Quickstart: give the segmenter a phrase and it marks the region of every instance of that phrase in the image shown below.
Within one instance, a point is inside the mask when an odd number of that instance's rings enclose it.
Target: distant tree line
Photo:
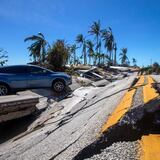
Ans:
[[[154,62],[153,64],[146,67],[142,67],[141,72],[140,70],[141,74],[160,74],[160,64],[158,62]]]
[[[2,65],[6,64],[7,61],[8,63],[8,57],[7,53],[8,55],[7,51],[3,50],[5,49],[0,48],[0,66],[4,66]]]
[[[42,33],[38,33],[37,35],[30,36],[24,39],[25,42],[30,41],[32,42],[30,46],[28,48],[30,55],[29,55],[32,59],[33,63],[37,63],[42,65],[47,64],[52,68],[57,69],[61,68],[62,66],[66,64],[75,65],[79,64],[90,65],[98,65],[96,66],[103,65],[118,65],[117,58],[117,44],[114,37],[111,27],[107,27],[104,29],[101,28],[101,24],[100,21],[96,21],[98,22],[93,22],[93,23],[90,27],[87,35],[79,34],[76,36],[75,41],[73,44],[67,44],[67,42],[63,40],[57,39],[51,46],[47,41]],[[120,53],[119,55],[121,64],[120,65],[125,66],[129,66],[130,64],[129,57],[128,59],[127,52],[127,48],[122,48]],[[134,57],[132,60],[133,65],[136,66],[137,61]],[[77,54],[77,50],[81,50],[81,54],[79,55]]]

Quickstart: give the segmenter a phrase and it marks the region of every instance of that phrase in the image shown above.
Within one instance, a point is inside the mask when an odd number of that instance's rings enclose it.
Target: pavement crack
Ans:
[[[62,150],[48,160],[53,160],[57,157],[63,152],[66,150],[75,143],[83,136],[85,132],[83,132],[78,138],[67,146]]]

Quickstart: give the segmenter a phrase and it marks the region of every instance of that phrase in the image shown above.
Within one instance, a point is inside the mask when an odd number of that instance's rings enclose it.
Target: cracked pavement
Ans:
[[[58,102],[53,101],[48,104],[46,98],[41,98],[41,104],[47,106],[47,109],[37,116],[36,120],[31,123],[27,128],[27,131],[5,142],[0,145],[0,159],[13,160],[47,160],[51,159],[60,160],[69,160],[74,158],[77,154],[79,152],[88,145],[95,141],[99,135],[100,130],[107,118],[115,108],[125,93],[127,89],[131,86],[136,76],[134,75],[127,78],[111,83],[104,87],[82,87],[74,91],[73,95]],[[41,105],[40,108],[44,108]]]

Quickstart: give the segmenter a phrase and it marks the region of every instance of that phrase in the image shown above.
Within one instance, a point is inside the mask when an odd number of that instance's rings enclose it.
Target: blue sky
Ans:
[[[129,58],[135,57],[137,60],[140,66],[150,64],[151,60],[154,61],[160,62],[160,0],[0,0],[0,48],[4,48],[8,52],[9,58],[8,64],[23,64],[29,62],[29,54],[27,50],[28,44],[23,42],[25,37],[42,32],[45,36],[47,40],[51,43],[57,39],[65,39],[69,43],[73,43],[77,34],[81,33],[86,35],[92,22],[99,20],[101,21],[102,28],[111,27],[118,45],[118,54],[123,46],[128,48],[128,54]]]

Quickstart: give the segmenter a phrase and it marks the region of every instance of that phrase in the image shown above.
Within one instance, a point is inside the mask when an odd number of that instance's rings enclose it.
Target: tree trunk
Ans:
[[[91,65],[91,61],[90,63],[91,60],[91,57],[89,55],[89,65]]]
[[[98,54],[98,47],[99,37],[97,35],[97,46],[96,51]]]
[[[76,52],[74,50],[74,64],[75,66],[76,58]]]
[[[109,55],[110,61],[109,59],[111,65],[112,59],[112,54],[110,50]]]
[[[100,64],[101,58],[99,54],[98,61],[99,59],[98,64],[99,66]]]
[[[97,59],[97,55],[95,55],[94,58],[94,67],[96,65]]]
[[[116,50],[115,48],[114,59],[114,65],[117,65],[116,54]]]
[[[84,65],[88,64],[87,63],[86,54],[86,48],[84,51]]]

